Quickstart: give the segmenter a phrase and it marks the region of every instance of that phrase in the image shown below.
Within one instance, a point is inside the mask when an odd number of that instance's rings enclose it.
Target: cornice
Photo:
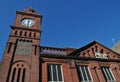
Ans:
[[[34,13],[32,13],[21,11],[16,11],[16,13],[23,14],[25,14],[33,16],[41,17],[42,19],[42,15]]]
[[[29,39],[40,40],[39,38],[34,38],[28,37],[24,37],[12,35],[9,35],[9,37],[13,37],[22,38]]]
[[[83,57],[72,56],[66,55],[58,55],[52,54],[54,55],[50,54],[40,54],[40,59],[41,57],[44,58],[51,58],[64,59],[68,59],[81,60],[94,61],[98,61],[102,62],[100,61],[105,62],[120,62],[120,60],[118,59],[105,59],[97,58]]]
[[[36,29],[26,28],[14,26],[11,25],[11,27],[10,25],[11,29],[20,29],[30,31],[38,32],[42,32],[42,30]]]

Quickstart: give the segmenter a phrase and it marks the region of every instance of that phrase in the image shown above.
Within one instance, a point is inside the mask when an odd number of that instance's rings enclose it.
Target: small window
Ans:
[[[27,32],[26,33],[25,31],[24,36],[27,36]]]
[[[22,31],[20,31],[20,36],[22,36]]]
[[[34,55],[35,54],[36,56],[37,46],[38,45],[35,45]]]
[[[36,37],[36,33],[34,33],[34,39]]]
[[[16,72],[16,68],[13,69],[12,80],[10,81],[14,82]]]
[[[79,75],[81,82],[92,82],[92,77],[89,70],[88,66],[79,66],[79,70],[78,68],[79,72]]]
[[[48,82],[63,82],[63,78],[61,65],[57,65],[51,64],[52,65],[48,65]]]
[[[16,36],[18,32],[18,31],[16,29],[15,34]]]
[[[29,37],[31,37],[31,31],[29,34]]]
[[[110,67],[101,67],[103,74],[106,80],[106,82],[115,82],[114,76],[113,75],[110,69],[108,68]]]
[[[8,47],[7,53],[11,53],[10,52],[12,46],[12,43],[10,43]]]

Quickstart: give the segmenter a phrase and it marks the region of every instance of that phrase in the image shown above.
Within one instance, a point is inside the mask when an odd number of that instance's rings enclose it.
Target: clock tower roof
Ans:
[[[22,15],[22,13],[26,14],[35,15],[41,17],[41,14],[40,14],[35,10],[31,7],[20,11],[17,11],[17,13],[21,13]]]

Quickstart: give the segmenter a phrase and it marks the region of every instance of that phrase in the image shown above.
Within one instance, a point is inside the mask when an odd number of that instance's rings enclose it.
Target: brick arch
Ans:
[[[14,32],[14,36],[15,34],[17,37],[18,33],[18,30],[15,30]]]
[[[10,78],[9,82],[29,82],[30,76],[29,77],[30,73],[30,66],[27,62],[20,60],[15,62],[14,62],[12,66],[11,75],[10,73]]]
[[[26,61],[22,60],[17,60],[19,61],[15,61],[12,65],[13,66],[17,64],[15,63],[21,63],[22,65],[22,63],[26,65],[25,67],[28,66],[26,67],[30,68],[30,66]]]

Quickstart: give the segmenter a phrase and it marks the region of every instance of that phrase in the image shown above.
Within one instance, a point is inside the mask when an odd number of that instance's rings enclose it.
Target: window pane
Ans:
[[[50,69],[52,69],[50,64],[48,67],[48,80],[51,81],[52,81],[52,70]]]
[[[85,81],[87,81],[87,78],[85,72],[84,66],[80,68],[82,68],[82,69],[84,80]]]
[[[53,81],[57,81],[57,76],[56,71],[56,67],[57,66],[53,65]]]
[[[108,76],[108,80],[111,80],[109,73],[108,69],[109,70],[108,68],[104,68],[107,76]]]
[[[106,69],[109,75],[110,79],[110,80],[114,80],[114,79],[112,75],[110,70],[109,69],[108,67],[107,69]]]
[[[58,69],[58,73],[59,81],[62,81],[62,77],[61,66],[59,64]]]
[[[26,70],[24,67],[23,71],[22,80],[22,82],[25,82],[25,78]]]
[[[12,80],[10,81],[14,82],[16,72],[16,68],[14,68],[12,76]]]
[[[18,82],[20,81],[20,78],[21,68],[18,69],[17,81]]]
[[[80,74],[79,72],[80,78],[83,82],[84,78],[83,73],[81,67],[79,67],[79,70]]]
[[[91,81],[92,80],[89,72],[88,67],[86,67],[86,71],[88,76],[89,81]]]

